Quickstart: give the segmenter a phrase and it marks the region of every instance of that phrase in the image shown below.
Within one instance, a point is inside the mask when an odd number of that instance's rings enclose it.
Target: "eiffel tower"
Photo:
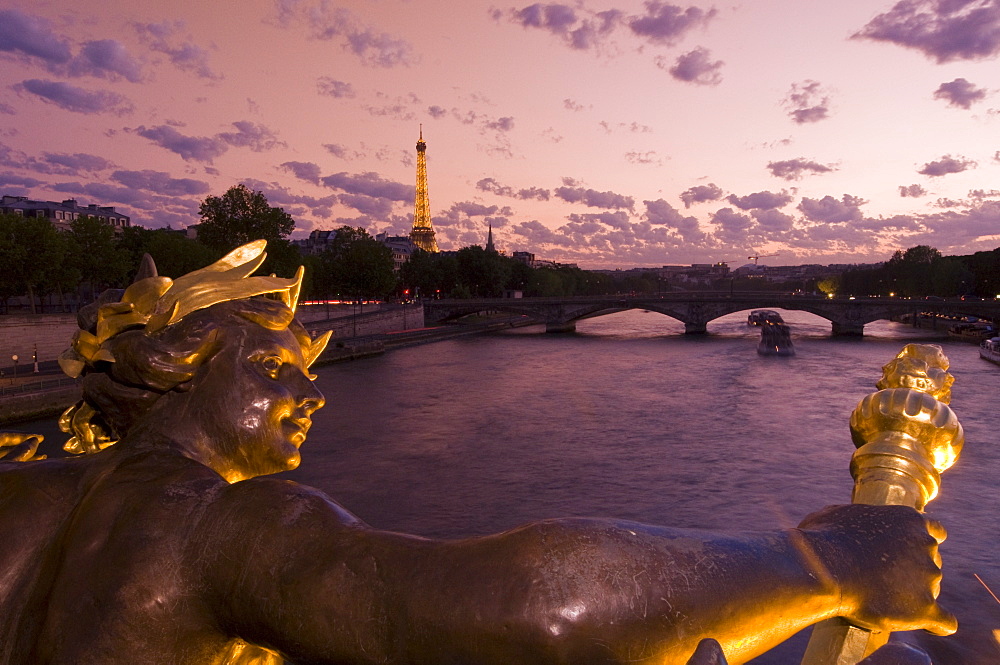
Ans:
[[[421,249],[430,252],[439,252],[431,219],[428,192],[426,164],[426,144],[422,137],[422,124],[419,139],[416,145],[417,155],[417,170],[414,219],[410,237],[414,244]]]

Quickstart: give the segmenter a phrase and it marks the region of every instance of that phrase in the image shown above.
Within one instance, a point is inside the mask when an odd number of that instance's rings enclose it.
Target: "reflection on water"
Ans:
[[[998,497],[992,486],[1000,455],[992,444],[999,423],[992,397],[1000,392],[1000,368],[979,359],[975,345],[954,343],[933,332],[885,322],[868,324],[865,339],[830,338],[830,322],[803,312],[781,312],[792,328],[796,357],[761,357],[755,352],[760,330],[746,326],[746,312],[710,322],[708,336],[683,336],[683,324],[658,314],[633,311],[581,322],[573,335],[546,335],[540,327],[513,330],[499,335],[463,338],[393,352],[382,357],[321,369],[319,383],[330,404],[318,417],[295,478],[320,487],[368,522],[382,528],[442,537],[490,533],[536,519],[558,516],[609,516],[675,526],[727,530],[793,527],[804,515],[827,504],[848,502],[851,488],[849,414],[860,399],[873,390],[881,368],[908,341],[931,341],[944,344],[956,377],[952,405],[967,430],[967,446],[959,463],[944,476],[941,496],[928,511],[947,526],[951,537],[942,547],[946,570],[944,603],[961,617],[961,633],[938,643],[934,661],[940,665],[1000,662],[989,633],[1000,626],[1000,607],[973,577],[974,572],[1000,590],[1000,565],[995,554]],[[771,665],[798,662],[802,638],[754,662]]]
[[[675,526],[725,530],[788,527],[824,504],[849,502],[851,488],[849,414],[860,399],[873,390],[881,368],[908,341],[932,341],[944,345],[956,377],[952,406],[966,429],[967,441],[961,460],[944,475],[941,496],[927,511],[947,526],[951,538],[941,547],[945,562],[944,604],[959,615],[962,628],[955,637],[930,640],[936,665],[995,665],[1000,659],[989,631],[1000,628],[1000,606],[973,577],[973,573],[1000,591],[1000,563],[996,554],[998,496],[992,485],[1000,464],[1000,451],[992,444],[1000,424],[993,399],[1000,391],[1000,367],[979,359],[975,345],[951,342],[938,333],[880,321],[867,326],[865,339],[830,338],[828,321],[803,312],[780,312],[792,328],[796,357],[761,357],[755,352],[760,330],[746,327],[746,311],[711,322],[707,336],[683,336],[683,324],[658,314],[633,311],[580,322],[575,335],[548,335],[538,326],[396,350],[381,357],[321,368],[317,382],[329,405],[318,413],[303,452],[303,467],[287,476],[320,488],[373,526],[441,538],[497,532],[534,519],[563,516],[607,516]],[[805,640],[798,638],[753,662],[762,665],[797,663]]]

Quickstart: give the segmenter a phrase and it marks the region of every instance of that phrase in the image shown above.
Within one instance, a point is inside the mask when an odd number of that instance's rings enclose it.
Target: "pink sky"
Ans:
[[[412,223],[417,128],[423,123],[433,221],[443,250],[483,243],[490,222],[499,248],[596,269],[723,261],[739,266],[757,252],[770,265],[884,261],[894,250],[927,243],[953,255],[1000,246],[1000,0],[939,0],[807,2],[788,0],[681,3],[615,0],[536,4],[440,0],[243,0],[239,3],[180,0],[150,4],[112,0],[15,0],[0,4],[0,183],[0,193],[116,206],[144,226],[180,228],[198,222],[198,203],[241,182],[262,192],[296,219],[296,237],[346,224],[403,235]]]

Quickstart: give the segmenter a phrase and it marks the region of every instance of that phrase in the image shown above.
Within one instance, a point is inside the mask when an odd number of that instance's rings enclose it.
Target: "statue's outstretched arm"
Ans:
[[[686,663],[703,637],[717,638],[731,664],[743,662],[818,620],[839,615],[880,630],[926,628],[943,634],[954,630],[954,620],[936,605],[937,539],[927,534],[925,519],[909,507],[846,506],[819,513],[793,531],[730,537],[599,520],[557,520],[541,522],[493,536],[450,542],[434,541],[372,530],[316,491],[268,478],[232,485],[204,524],[210,544],[201,554],[212,553],[209,585],[226,591],[219,597],[220,622],[244,639],[305,662],[512,663]]]

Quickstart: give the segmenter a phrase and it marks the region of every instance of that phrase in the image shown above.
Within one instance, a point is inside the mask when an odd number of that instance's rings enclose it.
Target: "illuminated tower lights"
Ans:
[[[422,126],[421,124],[419,138],[416,145],[417,155],[417,170],[414,219],[410,237],[416,246],[428,252],[439,252],[431,219],[428,192],[426,162],[426,144],[422,137]]]

